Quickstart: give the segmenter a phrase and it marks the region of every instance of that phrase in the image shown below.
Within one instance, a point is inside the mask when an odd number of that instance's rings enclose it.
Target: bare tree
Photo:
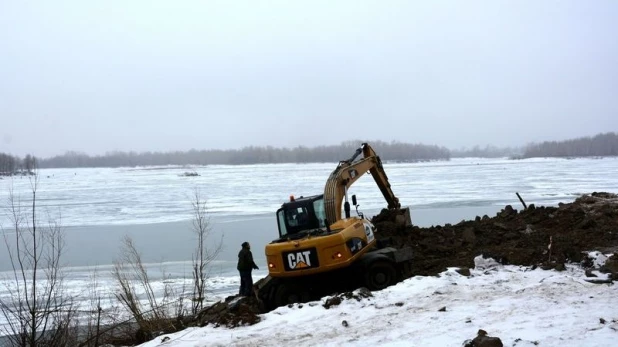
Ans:
[[[2,230],[11,268],[10,277],[5,281],[8,297],[0,298],[0,311],[9,323],[4,329],[12,346],[26,346],[35,347],[41,345],[65,346],[69,344],[74,312],[73,301],[64,288],[62,269],[60,262],[64,249],[63,233],[60,225],[51,219],[45,227],[41,227],[37,215],[37,198],[38,174],[35,170],[30,182],[32,196],[31,207],[23,210],[21,199],[15,196],[13,189],[9,188],[9,195],[6,207],[12,223],[12,230]]]
[[[207,241],[211,234],[212,230],[212,226],[207,211],[206,200],[202,198],[199,189],[195,188],[192,202],[193,212],[193,224],[192,222],[193,231],[197,237],[195,252],[192,257],[193,283],[192,314],[197,314],[203,307],[206,291],[206,281],[208,277],[207,270],[208,265],[218,256],[222,249],[223,234],[219,242],[214,244],[212,248],[207,248]]]

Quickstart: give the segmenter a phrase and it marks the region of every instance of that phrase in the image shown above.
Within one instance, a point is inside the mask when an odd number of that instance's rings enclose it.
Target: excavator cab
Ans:
[[[293,240],[304,237],[310,234],[319,234],[328,233],[328,227],[326,219],[326,214],[324,204],[324,199],[323,194],[306,197],[302,197],[295,199],[292,195],[289,202],[284,203],[280,209],[276,211],[279,234],[279,239],[275,241]]]

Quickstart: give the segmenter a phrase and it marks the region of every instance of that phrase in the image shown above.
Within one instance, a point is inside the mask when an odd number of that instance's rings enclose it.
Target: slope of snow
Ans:
[[[618,287],[612,284],[593,284],[585,281],[584,270],[575,266],[567,266],[566,271],[542,270],[516,266],[503,266],[479,257],[470,277],[460,275],[455,268],[448,269],[438,277],[415,277],[360,300],[352,298],[328,309],[322,306],[326,299],[292,307],[282,307],[262,316],[262,321],[252,326],[245,326],[231,329],[219,327],[190,328],[174,334],[162,335],[140,346],[144,347],[167,346],[185,347],[204,346],[409,346],[462,346],[464,341],[475,337],[479,328],[487,331],[488,335],[499,337],[505,346],[612,346],[618,338]],[[602,255],[598,253],[598,259],[602,261]]]

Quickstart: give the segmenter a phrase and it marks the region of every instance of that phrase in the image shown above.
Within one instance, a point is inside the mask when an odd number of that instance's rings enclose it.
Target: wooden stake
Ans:
[[[526,208],[527,210],[527,206],[523,199],[521,197],[519,193],[517,191],[516,194],[522,204],[523,204],[525,210]]]

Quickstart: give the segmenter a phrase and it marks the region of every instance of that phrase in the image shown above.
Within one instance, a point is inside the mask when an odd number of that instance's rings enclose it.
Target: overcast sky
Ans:
[[[35,1],[0,0],[0,151],[20,155],[30,153],[45,157],[73,150],[97,155],[114,150],[152,151],[242,147],[248,145],[285,146],[335,144],[352,139],[376,139],[443,145],[449,148],[478,145],[517,146],[533,141],[558,140],[618,130],[618,1],[610,1],[251,1]]]

